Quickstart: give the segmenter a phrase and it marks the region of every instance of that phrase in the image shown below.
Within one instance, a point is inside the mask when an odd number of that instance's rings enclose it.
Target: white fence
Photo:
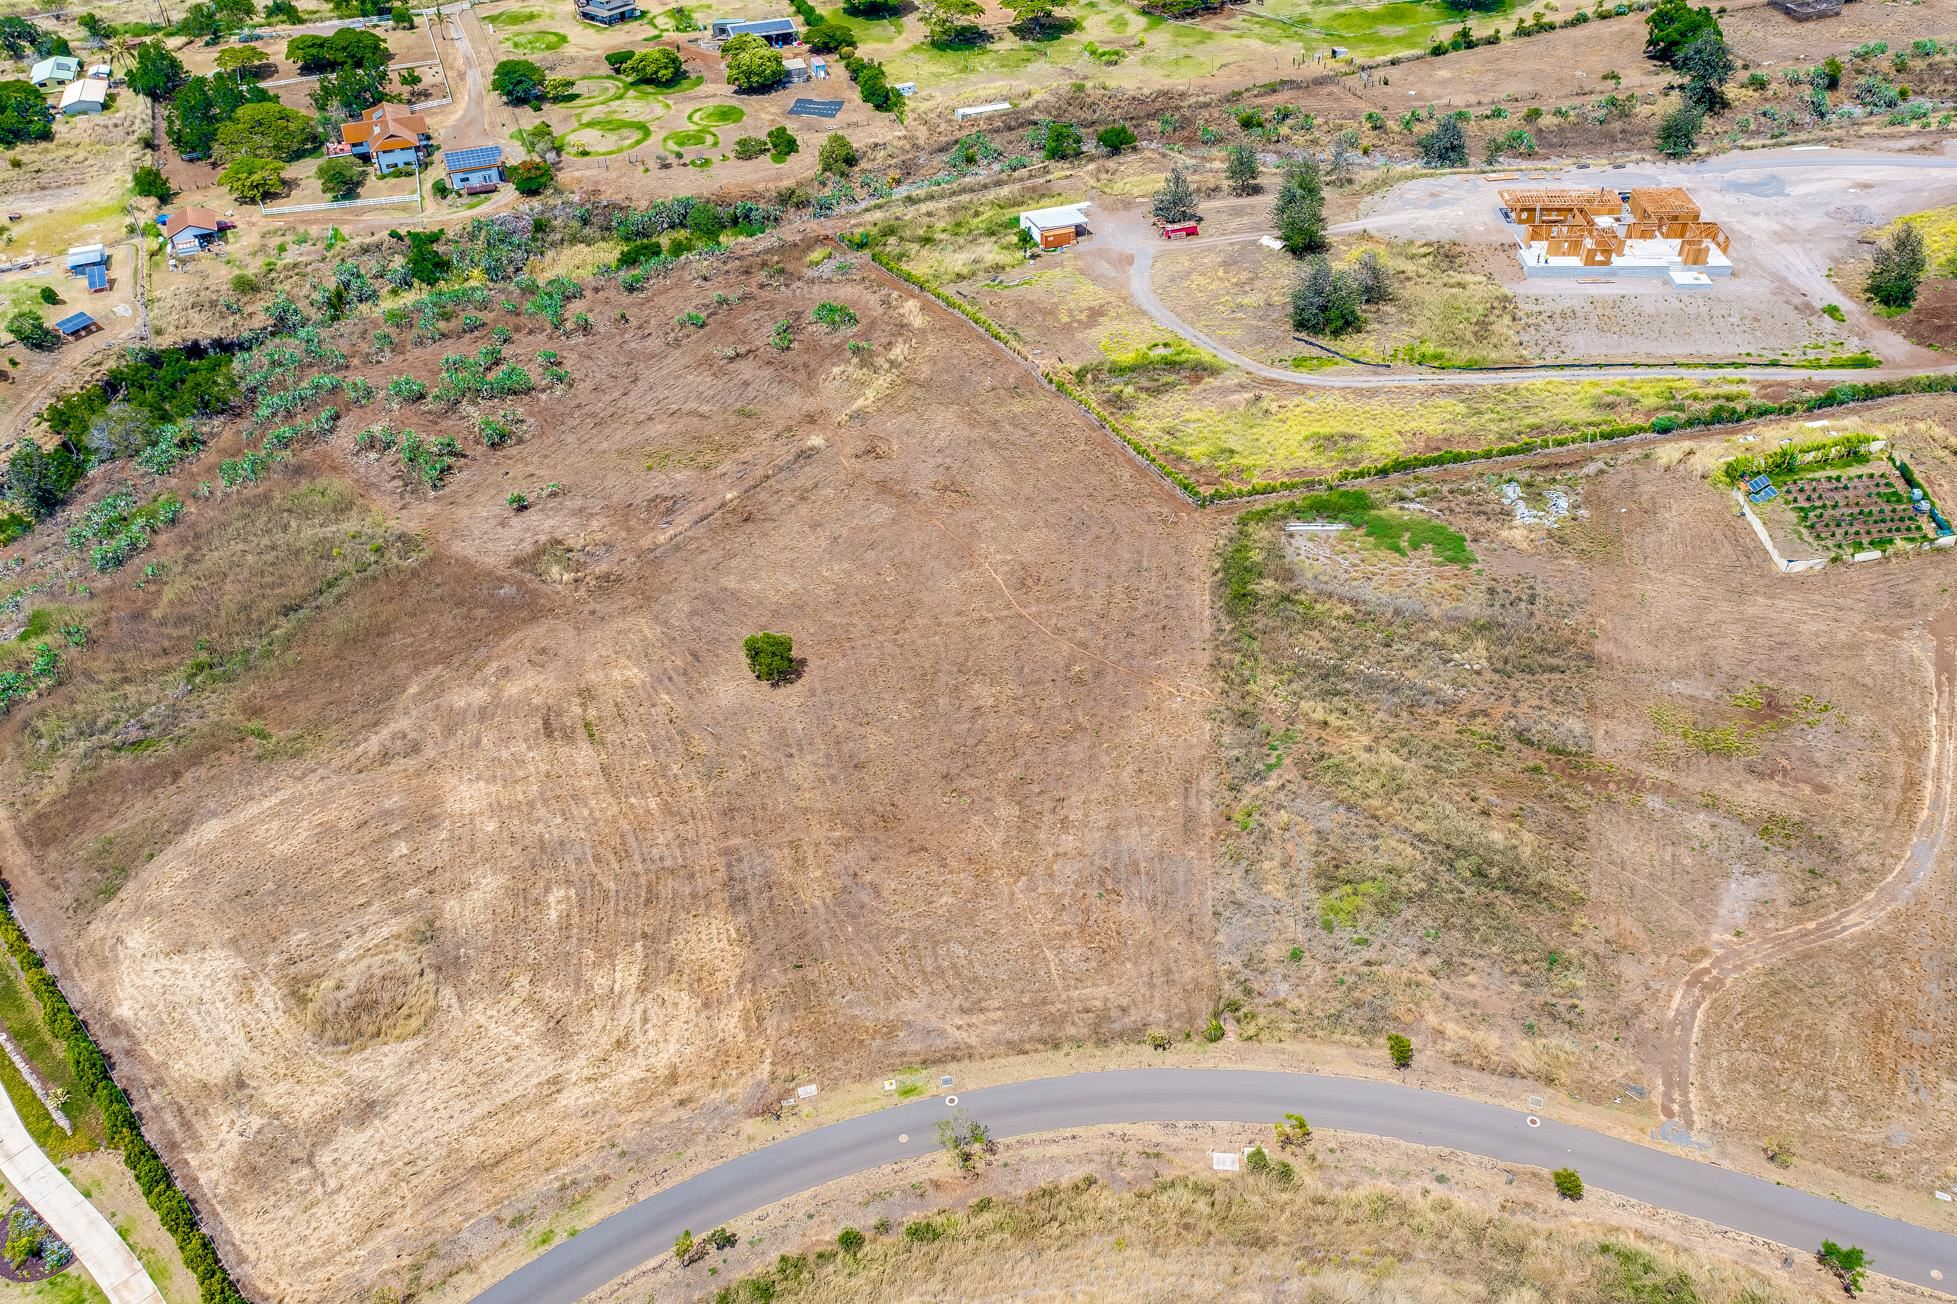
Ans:
[[[394,196],[364,197],[340,201],[330,201],[308,204],[268,207],[260,205],[261,215],[280,215],[353,208],[380,206],[413,202],[421,206],[421,194],[417,193]]]

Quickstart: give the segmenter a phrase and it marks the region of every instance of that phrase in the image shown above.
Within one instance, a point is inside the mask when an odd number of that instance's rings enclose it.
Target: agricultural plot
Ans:
[[[1908,486],[1892,466],[1884,464],[1869,470],[1824,471],[1775,482],[1779,493],[1799,523],[1802,533],[1814,544],[1832,553],[1884,549],[1896,543],[1915,543],[1935,533],[1925,502],[1923,511],[1917,511]]]

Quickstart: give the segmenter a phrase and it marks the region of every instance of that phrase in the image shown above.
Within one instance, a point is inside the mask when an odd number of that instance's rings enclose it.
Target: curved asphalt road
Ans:
[[[961,1092],[958,1105],[1000,1138],[1093,1125],[1191,1120],[1269,1124],[1290,1110],[1304,1113],[1315,1126],[1447,1147],[1521,1165],[1578,1168],[1586,1184],[1783,1244],[1800,1253],[1811,1253],[1824,1237],[1867,1249],[1874,1270],[1936,1291],[1957,1287],[1957,1238],[1685,1157],[1544,1119],[1532,1128],[1525,1114],[1485,1103],[1387,1083],[1296,1073],[1190,1069],[1143,1069],[1079,1074]],[[702,1232],[824,1183],[935,1149],[934,1125],[948,1113],[943,1099],[928,1099],[820,1127],[738,1157],[641,1201],[557,1246],[477,1297],[476,1304],[568,1304],[669,1250],[682,1228]]]

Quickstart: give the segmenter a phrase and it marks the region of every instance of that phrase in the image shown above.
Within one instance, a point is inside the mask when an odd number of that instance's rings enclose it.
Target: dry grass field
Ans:
[[[145,585],[101,584],[84,609],[93,645],[61,691],[8,720],[11,817],[32,858],[8,871],[19,900],[249,1284],[280,1300],[346,1299],[420,1262],[432,1279],[463,1266],[449,1240],[475,1224],[467,1255],[522,1252],[524,1233],[476,1221],[592,1166],[654,1125],[771,1098],[798,1080],[870,1075],[914,1059],[1191,1024],[1207,1000],[1208,890],[1202,791],[1206,532],[1084,419],[940,311],[784,249],[791,273],[738,262],[705,284],[680,275],[648,296],[588,299],[596,333],[567,343],[543,337],[536,318],[511,318],[513,353],[557,343],[577,379],[564,396],[532,403],[522,443],[476,454],[433,498],[338,441],[256,486],[190,502],[183,524],[158,538]],[[791,632],[806,671],[772,691],[747,674],[739,640],[759,628]],[[61,586],[79,558],[37,534],[24,577]],[[862,322],[846,335],[809,323],[820,300],[848,302]],[[429,375],[449,343],[397,354],[385,371]],[[786,354],[766,343],[781,318],[801,323]]]
[[[1940,557],[1777,578],[1751,534],[1701,476],[1744,446],[1724,440],[1600,458],[1517,479],[1467,473],[1397,488],[1388,520],[1458,531],[1470,560],[1413,545],[1404,556],[1357,535],[1289,536],[1279,527],[1312,508],[1247,513],[1225,551],[1219,866],[1220,1015],[1244,1039],[1333,1036],[1364,1044],[1402,1027],[1461,1063],[1566,1087],[1589,1099],[1653,1088],[1665,1011],[1684,972],[1717,944],[1807,919],[1856,900],[1889,874],[1908,843],[1924,790],[1931,619],[1949,603]],[[1834,989],[1831,1019],[1904,1044],[1941,1045],[1931,1013],[1885,981],[1835,986],[1801,962],[1806,1001],[1761,998],[1750,1027],[1712,1010],[1704,1091],[1719,1134],[1744,1143],[1770,1131],[1763,1119],[1827,1106],[1869,1130],[1893,1117],[1940,1135],[1945,1078],[1923,1062],[1922,1084],[1857,1077],[1859,1038],[1848,1034],[1798,1069],[1760,1046],[1814,1036],[1807,1014]],[[1895,406],[1883,417],[1937,484],[1953,484],[1947,401]],[[1885,1155],[1889,1173],[1940,1167],[1933,1145]],[[1899,929],[1896,942],[1928,965],[1934,943]],[[1788,1090],[1788,1073],[1836,1074],[1809,1093]],[[1843,949],[1841,964],[1866,963],[1866,951]]]

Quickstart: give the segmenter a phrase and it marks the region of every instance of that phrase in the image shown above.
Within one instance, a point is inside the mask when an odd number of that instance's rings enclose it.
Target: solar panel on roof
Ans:
[[[844,105],[842,100],[818,100],[798,97],[793,103],[788,111],[789,116],[801,116],[834,119]]]
[[[105,290],[108,285],[108,275],[106,267],[96,263],[83,269],[83,274],[86,286],[91,291]]]
[[[451,172],[474,170],[496,166],[500,163],[502,151],[499,146],[480,146],[456,150],[445,155],[447,170]]]

